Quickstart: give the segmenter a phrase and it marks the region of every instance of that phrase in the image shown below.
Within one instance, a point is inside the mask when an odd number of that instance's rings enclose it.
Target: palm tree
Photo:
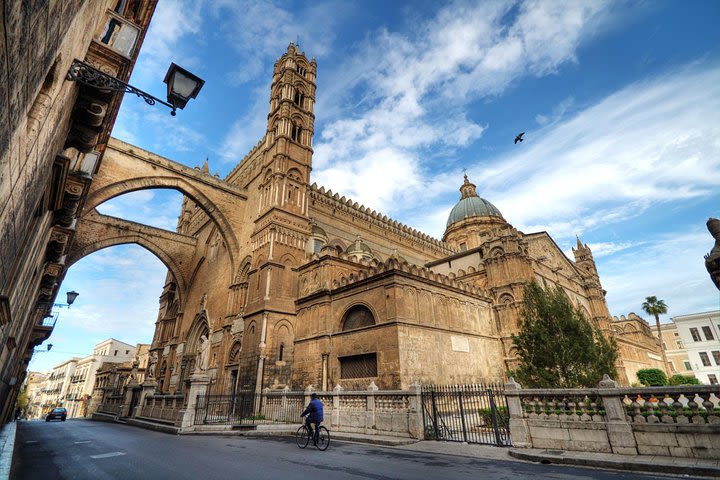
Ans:
[[[642,309],[649,315],[655,316],[656,325],[662,356],[663,364],[665,373],[667,374],[667,360],[665,352],[664,344],[662,340],[661,330],[659,318],[659,314],[667,314],[667,306],[663,300],[658,300],[656,296],[648,296],[642,305]]]

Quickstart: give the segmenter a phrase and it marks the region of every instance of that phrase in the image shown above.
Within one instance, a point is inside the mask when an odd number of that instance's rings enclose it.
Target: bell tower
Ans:
[[[312,164],[312,142],[314,131],[314,110],[316,90],[316,59],[309,60],[292,42],[275,64],[273,71],[267,129],[262,145],[262,168],[259,174],[257,212],[250,240],[254,267],[248,272],[250,278],[245,316],[246,325],[257,325],[258,359],[255,388],[286,385],[290,381],[295,317],[294,290],[297,283],[297,267],[305,261],[307,241],[311,234],[308,200],[309,182]]]

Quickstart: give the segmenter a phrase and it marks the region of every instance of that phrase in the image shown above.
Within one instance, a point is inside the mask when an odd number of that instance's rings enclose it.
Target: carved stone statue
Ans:
[[[153,351],[149,354],[148,364],[146,368],[146,378],[150,379],[155,377],[154,376],[155,370],[157,362],[157,353]]]
[[[720,290],[720,221],[716,218],[710,218],[707,222],[707,228],[716,241],[710,253],[705,256],[705,265],[715,286]]]
[[[203,293],[203,294],[200,301],[199,310],[202,311],[206,309],[207,298],[207,294],[205,293]]]
[[[209,340],[206,335],[201,335],[199,342],[198,351],[196,359],[196,370],[203,372],[207,371],[208,367],[209,347]]]

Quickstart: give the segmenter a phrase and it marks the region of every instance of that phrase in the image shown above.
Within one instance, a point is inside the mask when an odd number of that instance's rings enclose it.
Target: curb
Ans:
[[[658,473],[686,475],[690,474],[699,476],[720,477],[720,468],[711,466],[684,464],[652,463],[648,462],[642,463],[631,461],[627,462],[620,459],[607,459],[571,456],[565,456],[561,454],[525,452],[511,449],[509,455],[518,459],[549,464],[559,464],[585,466],[627,471],[649,472]],[[637,457],[629,457],[628,460],[637,459]]]
[[[17,421],[6,423],[0,430],[0,480],[5,480],[9,478],[12,465],[16,433]]]

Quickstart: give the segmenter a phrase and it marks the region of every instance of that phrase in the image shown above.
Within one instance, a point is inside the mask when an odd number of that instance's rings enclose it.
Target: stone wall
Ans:
[[[606,377],[595,389],[523,389],[511,379],[505,388],[510,414],[510,428],[514,446],[522,448],[535,448],[612,453],[626,455],[659,455],[663,456],[714,459],[720,458],[720,392],[713,386],[656,387],[648,388],[617,388],[617,383]]]

